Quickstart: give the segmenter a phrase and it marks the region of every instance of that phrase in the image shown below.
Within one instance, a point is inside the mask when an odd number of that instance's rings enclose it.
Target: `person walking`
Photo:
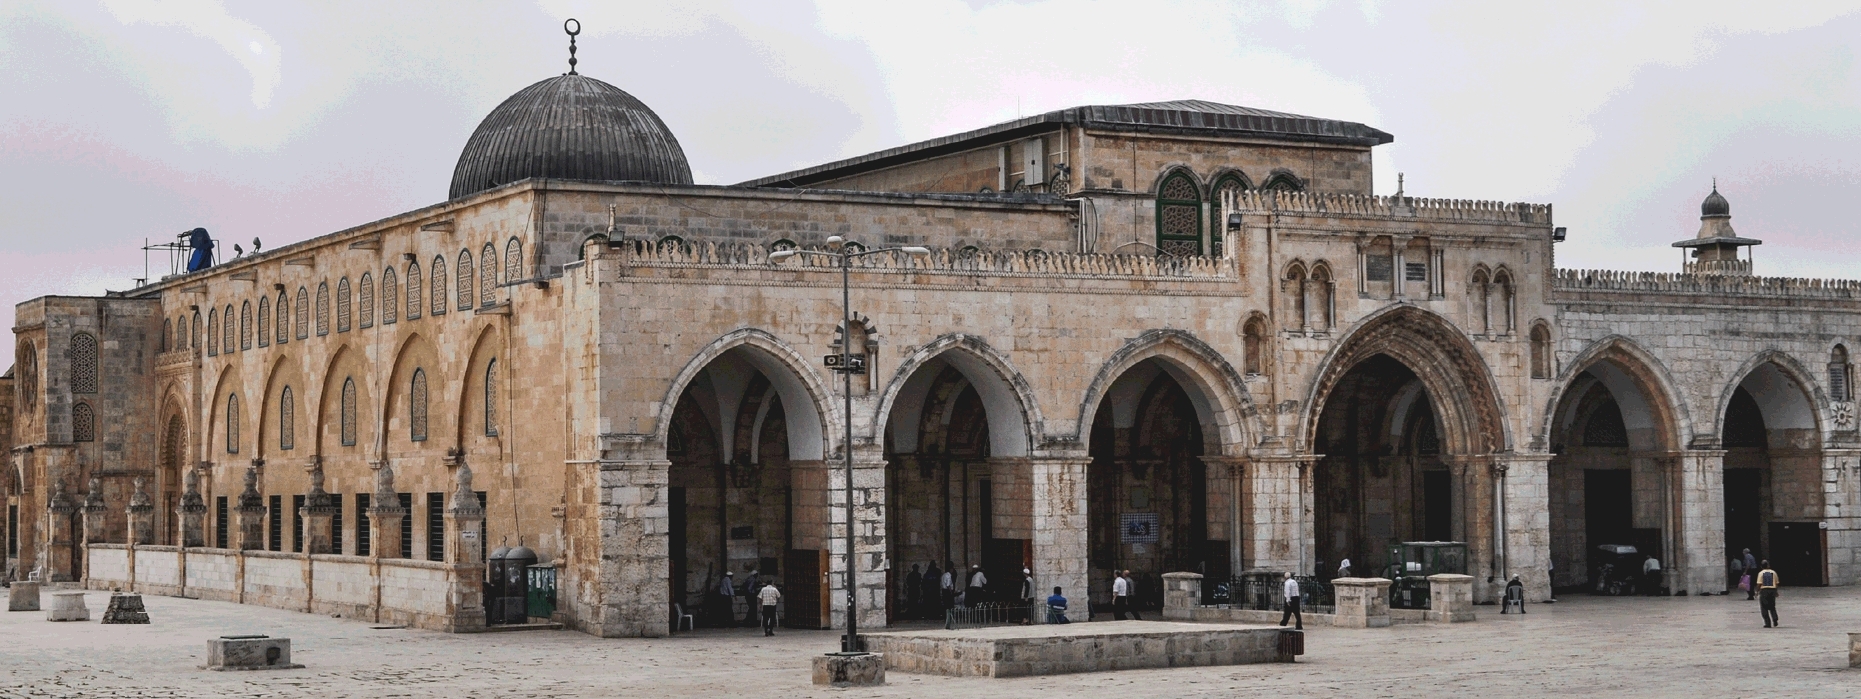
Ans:
[[[762,626],[765,636],[773,636],[777,618],[777,605],[781,598],[781,594],[770,579],[757,594],[760,604]]]
[[[1032,613],[1037,596],[1030,568],[1024,568],[1021,572],[1023,578],[1019,597],[1022,610],[1016,613],[1024,615],[1021,621],[1022,624],[1032,624]]]
[[[965,606],[975,608],[984,602],[986,598],[986,590],[987,578],[982,569],[979,565],[972,565],[968,586],[965,595]]]
[[[1115,571],[1112,589],[1113,601],[1112,607],[1115,620],[1126,620],[1126,611],[1129,605],[1130,586],[1129,582],[1125,577],[1123,571]]]
[[[1066,624],[1071,623],[1066,616],[1068,604],[1067,598],[1062,595],[1062,590],[1061,586],[1054,586],[1052,595],[1047,598],[1047,624]]]
[[[940,579],[940,591],[942,598],[942,609],[946,611],[954,608],[956,595],[953,572],[955,567],[953,561],[948,561]]]
[[[1753,587],[1757,588],[1761,615],[1764,621],[1764,627],[1769,629],[1779,625],[1776,609],[1776,603],[1779,581],[1777,573],[1770,568],[1769,560],[1760,562],[1761,569],[1754,579]]]
[[[1758,565],[1757,560],[1749,548],[1744,548],[1742,553],[1744,565],[1744,570],[1743,575],[1751,581],[1745,586],[1748,594],[1747,601],[1755,599],[1757,586],[1755,580],[1755,576],[1758,571]]]
[[[1278,626],[1285,627],[1290,619],[1296,622],[1295,629],[1302,630],[1301,595],[1299,584],[1290,571],[1284,574],[1283,592],[1285,601],[1283,617]]]

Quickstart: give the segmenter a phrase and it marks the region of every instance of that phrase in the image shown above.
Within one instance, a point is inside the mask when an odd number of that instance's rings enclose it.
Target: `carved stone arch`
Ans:
[[[966,377],[982,400],[989,427],[990,455],[996,457],[1028,456],[1045,440],[1045,421],[1031,385],[1009,359],[978,336],[961,333],[948,333],[927,342],[903,358],[891,381],[885,386],[873,417],[871,437],[875,443],[882,443],[896,402],[911,379],[933,359],[942,358]]]
[[[1242,169],[1230,166],[1223,166],[1211,173],[1208,193],[1211,199],[1219,195],[1221,188],[1229,181],[1238,182],[1243,190],[1250,190],[1255,189],[1254,181]],[[1215,204],[1219,204],[1219,200],[1215,200]]]
[[[1610,335],[1593,342],[1571,360],[1557,376],[1542,414],[1540,428],[1536,437],[1549,445],[1558,417],[1558,405],[1577,378],[1597,365],[1607,363],[1620,372],[1620,376],[1613,375],[1603,378],[1618,404],[1628,401],[1639,401],[1650,417],[1655,450],[1676,451],[1688,445],[1683,436],[1696,434],[1686,406],[1669,371],[1656,357],[1631,339],[1621,335]],[[1629,380],[1635,390],[1626,396],[1619,390],[1623,379]],[[1717,427],[1705,434],[1716,435]],[[1628,420],[1628,411],[1624,409],[1624,419]],[[1622,405],[1627,409],[1638,406]]]
[[[1270,431],[1256,409],[1242,377],[1221,353],[1189,332],[1175,329],[1152,329],[1134,338],[1116,351],[1103,363],[1082,398],[1074,436],[1081,449],[1088,449],[1091,430],[1101,403],[1114,383],[1129,370],[1148,360],[1158,360],[1168,374],[1187,391],[1204,428],[1204,439],[1218,441],[1206,452],[1241,456]]]
[[[431,395],[445,395],[449,374],[434,346],[423,334],[415,332],[408,335],[397,348],[387,384],[381,391],[383,397],[378,406],[374,422],[379,453],[385,456],[389,443],[419,449],[429,441],[432,434],[444,434],[448,427],[442,419],[435,425]],[[413,406],[405,404],[409,395],[416,370],[421,370],[425,377],[428,395],[426,440],[413,440],[409,429],[395,430],[395,417],[407,417]],[[443,410],[436,415],[445,416]]]
[[[1792,356],[1776,348],[1770,348],[1751,356],[1735,370],[1711,407],[1715,434],[1722,429],[1733,395],[1749,379],[1758,379],[1757,391],[1747,388],[1760,407],[1767,429],[1809,429],[1815,431],[1818,445],[1823,443],[1829,431],[1823,421],[1828,413],[1828,396],[1812,377],[1816,375]],[[1782,379],[1782,385],[1774,385],[1776,379]]]
[[[1409,305],[1394,305],[1365,317],[1349,329],[1321,362],[1321,370],[1310,387],[1296,443],[1303,453],[1313,452],[1318,424],[1332,389],[1356,365],[1381,353],[1395,359],[1415,374],[1429,393],[1444,432],[1441,436],[1445,454],[1476,455],[1505,451],[1513,448],[1503,404],[1490,368],[1466,335],[1446,319],[1434,313]]]
[[[462,380],[458,382],[453,404],[456,408],[453,433],[456,445],[463,448],[468,444],[468,435],[485,435],[487,431],[483,427],[486,371],[487,365],[492,359],[503,359],[504,344],[501,332],[497,325],[486,322],[478,328],[462,371]],[[497,396],[507,395],[507,391],[499,390]],[[500,361],[500,365],[507,366],[504,362]]]
[[[331,454],[331,439],[336,446],[342,446],[343,390],[345,381],[353,379],[355,391],[354,399],[356,414],[356,446],[373,445],[374,430],[378,428],[369,410],[373,408],[372,393],[375,387],[369,379],[368,363],[361,351],[344,342],[336,347],[330,354],[322,369],[314,401],[299,399],[303,406],[314,408],[310,425],[314,440],[308,453],[319,456]]]
[[[304,419],[304,405],[316,405],[317,396],[307,393],[308,387],[298,368],[300,364],[288,353],[281,352],[273,355],[266,369],[262,396],[259,397],[257,430],[250,441],[256,445],[255,456],[261,458],[274,458],[282,455],[282,434],[280,430],[281,395],[285,387],[291,387],[295,404],[292,408],[293,416],[293,433],[291,455],[306,454],[309,450],[300,451],[296,446],[305,433],[302,428],[311,422]]]
[[[1308,188],[1308,182],[1294,174],[1291,170],[1284,168],[1274,168],[1269,174],[1267,178],[1260,183],[1258,188],[1262,190],[1275,191],[1302,192]]]
[[[238,368],[238,363],[227,363],[211,383],[213,387],[208,396],[206,414],[199,429],[202,459],[226,464],[239,457],[225,451],[227,441],[226,426],[227,396],[240,395],[240,414],[236,416],[239,428],[238,440],[242,445],[250,440],[250,404],[242,376]],[[250,449],[240,453],[250,456]]]
[[[1285,280],[1291,280],[1295,279],[1302,280],[1306,279],[1308,275],[1307,267],[1303,260],[1295,258],[1284,267],[1284,272],[1280,275],[1280,279]]]
[[[804,356],[771,333],[757,328],[742,328],[725,334],[705,346],[674,376],[656,410],[653,440],[662,448],[667,442],[679,400],[695,379],[716,360],[733,350],[743,349],[745,358],[774,384],[778,395],[783,397],[792,460],[818,460],[836,452],[841,446],[836,439],[840,433],[829,426],[840,424],[840,415],[834,408],[831,391]]]
[[[1167,164],[1159,170],[1147,192],[1153,196],[1160,194],[1160,189],[1165,181],[1178,174],[1185,175],[1195,187],[1197,196],[1203,201],[1207,200],[1208,192],[1208,181],[1197,175],[1195,171],[1186,163],[1176,162]]]

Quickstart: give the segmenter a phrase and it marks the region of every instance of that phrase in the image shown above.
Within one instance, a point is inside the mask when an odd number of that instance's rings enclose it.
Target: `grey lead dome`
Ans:
[[[655,113],[632,95],[610,84],[578,74],[566,74],[535,83],[506,99],[481,122],[463,149],[452,178],[449,199],[455,199],[530,177],[607,181],[641,181],[668,184],[692,184],[690,168],[678,141]]]

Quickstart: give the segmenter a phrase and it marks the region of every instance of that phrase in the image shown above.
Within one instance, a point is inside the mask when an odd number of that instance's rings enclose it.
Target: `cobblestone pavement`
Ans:
[[[0,613],[0,697],[301,697],[826,696],[935,697],[1019,696],[1222,697],[1265,691],[1275,696],[1636,696],[1851,697],[1861,693],[1861,670],[1846,669],[1846,631],[1861,631],[1861,588],[1814,590],[1786,590],[1780,605],[1783,628],[1762,629],[1755,603],[1738,596],[1698,598],[1569,598],[1555,605],[1534,605],[1527,616],[1498,615],[1496,607],[1479,607],[1477,623],[1353,630],[1312,628],[1300,663],[1136,671],[999,680],[892,674],[883,689],[831,690],[810,686],[809,658],[836,643],[834,633],[785,631],[768,640],[756,630],[703,631],[660,640],[600,639],[565,630],[459,635],[404,629],[374,629],[368,623],[234,604],[145,596],[153,625],[133,626],[46,622],[43,613]],[[207,638],[232,632],[291,637],[298,671],[214,672],[200,670]],[[93,619],[100,618],[108,594],[88,594]]]

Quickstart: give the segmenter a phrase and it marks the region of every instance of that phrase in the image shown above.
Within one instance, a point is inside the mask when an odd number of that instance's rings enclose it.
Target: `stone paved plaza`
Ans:
[[[1003,680],[934,677],[893,672],[888,686],[869,690],[826,690],[809,685],[808,658],[833,643],[829,632],[786,632],[767,640],[752,630],[693,633],[659,640],[601,639],[570,631],[452,635],[415,629],[371,629],[368,623],[218,602],[147,596],[152,626],[46,622],[42,613],[0,613],[0,697],[231,697],[796,696],[967,697],[988,696],[1225,696],[1264,691],[1274,696],[1641,696],[1708,696],[1845,697],[1857,694],[1861,672],[1846,669],[1846,631],[1861,630],[1861,589],[1786,590],[1780,606],[1785,626],[1772,632],[1759,627],[1755,603],[1739,598],[1569,598],[1521,617],[1481,606],[1477,623],[1365,629],[1313,628],[1300,663],[1136,671]],[[206,638],[223,633],[263,633],[291,637],[301,670],[223,673],[200,670]],[[90,593],[87,602],[94,612],[106,606],[107,594]]]

